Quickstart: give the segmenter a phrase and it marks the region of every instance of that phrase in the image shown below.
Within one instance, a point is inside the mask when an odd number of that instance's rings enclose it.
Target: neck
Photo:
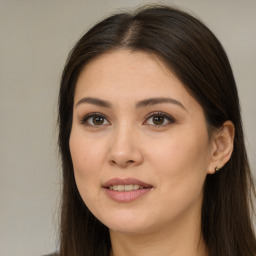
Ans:
[[[191,218],[189,221],[181,223],[177,219],[174,224],[166,225],[164,227],[160,227],[158,230],[154,230],[150,232],[138,233],[134,234],[128,233],[123,233],[114,231],[110,231],[111,243],[112,245],[111,256],[153,256],[157,255],[166,256],[206,256],[207,252],[205,244],[201,235],[201,230],[200,219],[195,223],[195,218]]]

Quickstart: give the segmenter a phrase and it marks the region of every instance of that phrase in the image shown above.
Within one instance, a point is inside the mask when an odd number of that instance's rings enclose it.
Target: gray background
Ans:
[[[55,250],[58,244],[57,228],[58,218],[58,200],[60,192],[60,166],[56,144],[56,121],[57,95],[61,73],[68,52],[79,37],[92,25],[100,19],[120,9],[132,7],[151,2],[136,0],[96,0],[92,1],[80,0],[0,0],[0,153],[0,256],[32,256],[45,254]],[[248,151],[253,173],[256,168],[256,137],[255,133],[256,121],[256,85],[256,0],[177,0],[175,1],[158,1],[158,3],[174,3],[185,10],[193,13],[207,24],[221,41],[230,59],[238,86],[240,97]]]

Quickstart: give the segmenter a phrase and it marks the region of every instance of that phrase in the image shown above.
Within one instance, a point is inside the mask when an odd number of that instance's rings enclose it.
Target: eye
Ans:
[[[87,115],[81,120],[81,124],[87,125],[90,126],[102,126],[109,125],[110,123],[104,115],[99,113],[91,113]]]
[[[142,124],[144,124],[155,126],[161,127],[175,122],[175,119],[169,115],[165,113],[159,112],[154,112],[156,113],[152,113],[147,116],[146,121]]]

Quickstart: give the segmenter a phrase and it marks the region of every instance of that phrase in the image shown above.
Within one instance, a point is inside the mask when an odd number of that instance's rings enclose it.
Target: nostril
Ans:
[[[112,160],[109,162],[113,165],[117,163],[113,160]]]
[[[111,160],[110,163],[112,165],[118,165],[123,167],[127,166],[131,164],[133,164],[136,162],[133,160],[121,161]]]

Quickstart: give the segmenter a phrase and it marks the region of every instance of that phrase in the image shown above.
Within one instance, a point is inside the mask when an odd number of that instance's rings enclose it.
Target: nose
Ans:
[[[143,157],[140,145],[139,144],[138,135],[135,131],[124,125],[123,127],[118,127],[120,128],[115,131],[114,130],[111,139],[108,157],[108,160],[111,165],[114,165],[120,168],[125,168],[140,165],[143,161]]]

